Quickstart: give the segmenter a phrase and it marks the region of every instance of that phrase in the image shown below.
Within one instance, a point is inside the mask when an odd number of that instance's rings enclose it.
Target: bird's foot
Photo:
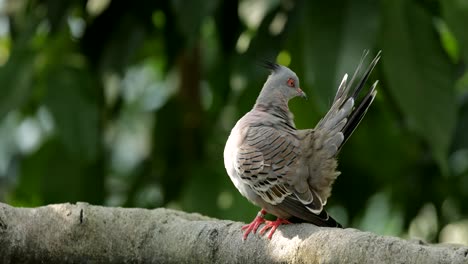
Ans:
[[[271,228],[271,229],[268,235],[268,238],[271,239],[274,233],[278,227],[279,226],[282,224],[288,224],[292,223],[288,221],[288,220],[280,218],[278,218],[274,221],[265,221],[265,226],[260,230],[259,234],[262,235],[269,229]]]
[[[250,232],[256,233],[257,230],[260,225],[265,222],[264,215],[265,217],[266,212],[263,208],[261,211],[259,211],[257,215],[253,221],[249,224],[243,226],[241,230],[245,230],[245,232],[243,236],[243,240],[246,240]]]

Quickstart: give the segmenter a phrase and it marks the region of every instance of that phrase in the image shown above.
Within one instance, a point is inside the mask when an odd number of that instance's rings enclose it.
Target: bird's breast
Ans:
[[[245,187],[241,181],[238,175],[236,168],[235,169],[238,151],[238,147],[241,141],[242,134],[238,129],[238,125],[236,125],[231,132],[230,136],[229,136],[224,149],[224,163],[226,171],[237,189],[240,191],[243,196],[246,196],[244,189]]]

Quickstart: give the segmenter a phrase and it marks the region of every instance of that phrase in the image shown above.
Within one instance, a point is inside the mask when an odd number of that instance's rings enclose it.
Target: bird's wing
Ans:
[[[323,210],[323,203],[315,191],[309,188],[305,178],[301,179],[305,182],[297,183],[301,180],[298,176],[298,166],[301,155],[301,142],[294,134],[286,133],[271,126],[250,126],[242,143],[239,147],[236,162],[236,170],[241,180],[245,183],[259,196],[266,202],[296,217],[318,225],[337,226],[336,222]]]
[[[273,205],[277,205],[283,201],[285,197],[290,195],[294,192],[289,188],[287,178],[291,177],[299,154],[298,141],[289,134],[281,133],[281,131],[269,126],[250,126],[244,141],[239,147],[236,168],[239,175],[242,180],[251,187],[253,191],[260,196],[267,202]]]

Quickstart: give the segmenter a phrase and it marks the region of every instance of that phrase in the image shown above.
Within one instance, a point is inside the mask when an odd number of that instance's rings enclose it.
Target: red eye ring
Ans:
[[[295,83],[294,79],[290,78],[287,80],[287,85],[290,87],[295,87]]]

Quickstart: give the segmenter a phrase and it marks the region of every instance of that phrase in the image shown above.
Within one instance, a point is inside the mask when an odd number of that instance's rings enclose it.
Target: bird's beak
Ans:
[[[307,100],[308,99],[306,94],[305,93],[301,88],[297,88],[298,95],[303,98]]]

